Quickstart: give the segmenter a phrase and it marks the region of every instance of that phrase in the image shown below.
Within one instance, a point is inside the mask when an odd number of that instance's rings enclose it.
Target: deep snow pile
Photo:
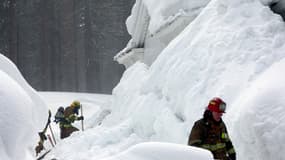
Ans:
[[[155,0],[157,1],[149,0],[137,0],[136,2],[142,1],[146,8],[150,17],[151,17],[150,20],[148,30],[151,34],[153,34],[157,32],[162,28],[169,23],[171,23],[176,17],[181,16],[187,16],[195,18],[197,16],[210,0],[166,0],[168,1],[162,0]],[[132,24],[136,22],[136,21],[132,15],[127,19],[126,25],[127,23],[127,28],[130,34],[134,36],[132,32],[135,29],[131,28],[135,25]],[[136,5],[133,8],[132,14],[133,13],[135,12],[133,11],[138,9]]]
[[[104,123],[117,125],[128,118],[135,134],[145,139],[181,143],[186,143],[188,135],[194,121],[200,117],[209,99],[215,96],[221,96],[228,104],[228,110],[224,118],[228,125],[229,131],[238,152],[238,158],[243,160],[250,159],[262,160],[273,159],[282,159],[282,152],[285,146],[281,141],[285,139],[283,132],[285,128],[281,123],[284,118],[285,107],[284,94],[284,76],[282,69],[284,65],[285,33],[285,26],[280,16],[273,14],[269,8],[257,0],[238,0],[234,1],[226,0],[212,0],[202,12],[160,55],[149,69],[143,64],[138,63],[134,65],[127,71],[119,84],[114,90],[115,99],[112,113]]]
[[[43,125],[45,119],[41,118],[45,116],[47,112],[45,104],[42,100],[37,94],[27,83],[23,78],[18,70],[14,64],[0,53],[0,77],[1,81],[0,88],[0,111],[0,126],[1,130],[0,135],[0,155],[1,159],[6,160],[20,160],[18,159],[27,160],[32,159],[31,152],[33,148],[32,148],[38,140],[37,132],[40,130]]]
[[[195,147],[188,147],[188,146],[169,143],[147,142],[149,143],[141,143],[137,145],[135,145],[129,149],[123,152],[118,155],[105,159],[106,160],[156,160],[160,159],[167,160],[172,160],[176,159],[183,160],[208,160],[213,159],[212,155],[209,151],[205,150]]]

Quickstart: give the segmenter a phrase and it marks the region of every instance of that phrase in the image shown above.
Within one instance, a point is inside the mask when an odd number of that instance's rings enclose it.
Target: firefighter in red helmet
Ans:
[[[205,111],[204,110],[203,118],[195,122],[190,134],[188,142],[188,145],[193,146],[194,146],[206,149],[212,152],[214,159],[225,160],[236,160],[236,155],[235,150],[230,139],[227,131],[226,126],[222,119],[222,116],[226,109],[226,104],[221,98],[215,97],[214,98],[210,100],[208,105]]]

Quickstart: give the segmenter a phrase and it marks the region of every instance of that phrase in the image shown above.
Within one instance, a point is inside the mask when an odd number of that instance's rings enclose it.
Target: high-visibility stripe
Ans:
[[[69,115],[66,119],[67,121],[72,123],[73,122],[76,120],[77,116],[73,114]]]
[[[213,145],[207,144],[205,144],[200,147],[207,149],[211,151],[216,151],[220,149],[226,148],[226,144],[224,143],[218,143]]]
[[[229,137],[227,133],[223,132],[221,136],[222,139],[229,139]]]
[[[70,124],[63,124],[64,129],[65,128],[69,128],[73,126]]]
[[[61,122],[60,125],[60,127],[67,128],[68,128],[72,127],[71,123],[73,123],[78,117],[74,114],[70,114],[66,119],[65,117],[65,122]]]

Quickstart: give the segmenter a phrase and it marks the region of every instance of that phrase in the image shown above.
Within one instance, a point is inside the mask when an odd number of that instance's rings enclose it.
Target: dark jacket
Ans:
[[[228,133],[225,125],[223,121],[217,122],[213,120],[212,116],[209,116],[210,113],[204,113],[204,117],[200,120],[196,121],[191,131],[188,142],[188,145],[199,147],[206,149],[212,152],[213,155],[215,159],[224,160],[235,160],[236,158],[235,151],[231,141],[228,135]]]
[[[60,132],[61,139],[68,137],[75,131],[76,131],[80,130],[78,129],[71,124],[76,120],[79,120],[77,114],[78,114],[78,110],[75,109],[77,108],[71,107],[70,106],[68,107],[64,110],[64,121],[60,123],[60,127],[61,133]]]

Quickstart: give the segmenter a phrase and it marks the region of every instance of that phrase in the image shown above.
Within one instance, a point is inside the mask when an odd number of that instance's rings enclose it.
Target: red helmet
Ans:
[[[211,99],[208,105],[207,109],[213,112],[225,113],[226,108],[226,104],[222,99],[218,97],[213,97],[215,98]]]

